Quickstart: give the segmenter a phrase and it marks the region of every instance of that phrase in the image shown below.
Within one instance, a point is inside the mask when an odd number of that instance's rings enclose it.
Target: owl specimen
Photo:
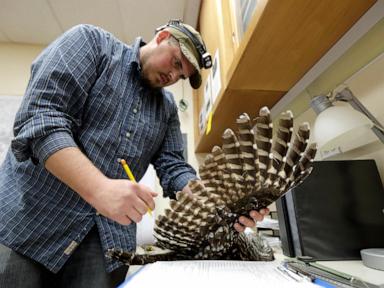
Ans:
[[[312,169],[311,165],[316,153],[316,144],[308,144],[310,128],[308,123],[302,123],[294,134],[293,125],[293,114],[289,111],[282,113],[275,134],[269,109],[265,107],[260,109],[258,117],[252,121],[246,113],[240,115],[236,121],[237,132],[227,128],[222,135],[222,147],[215,146],[199,168],[200,180],[193,180],[188,183],[192,193],[181,191],[176,193],[176,200],[170,200],[170,208],[156,219],[155,231],[156,245],[141,253],[109,249],[107,255],[123,262],[127,265],[135,265],[167,260],[217,260],[222,259],[256,261],[261,260],[266,261],[274,259],[272,248],[259,236],[237,232],[233,227],[241,215],[249,217],[250,210],[259,210],[269,205],[295,186],[300,184],[310,173]]]

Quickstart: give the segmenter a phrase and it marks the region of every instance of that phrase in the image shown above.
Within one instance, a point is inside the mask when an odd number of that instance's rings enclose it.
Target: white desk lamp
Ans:
[[[358,139],[364,134],[367,128],[371,128],[380,140],[384,143],[384,129],[380,122],[371,114],[353,94],[347,87],[331,98],[324,95],[314,97],[311,101],[311,106],[318,115],[315,122],[313,131],[315,140],[317,143],[320,151],[323,155],[343,152],[341,148]],[[361,249],[361,254],[364,265],[377,269],[384,270],[384,248]],[[331,102],[340,101],[348,102],[353,108],[346,106],[334,106]]]

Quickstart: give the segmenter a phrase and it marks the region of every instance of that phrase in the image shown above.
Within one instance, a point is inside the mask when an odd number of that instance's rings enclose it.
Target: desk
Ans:
[[[319,261],[315,263],[317,263],[324,266],[355,277],[359,279],[378,286],[384,288],[384,271],[381,271],[366,267],[362,263],[362,261]],[[272,262],[277,265],[281,263],[284,259],[290,259],[286,257],[279,251],[275,255],[276,259]],[[129,277],[143,266],[131,266],[128,273],[127,277]]]
[[[345,261],[317,261],[316,263],[343,273],[348,274],[359,279],[378,286],[384,288],[384,271],[374,269],[364,266],[361,260],[349,260]],[[282,250],[279,248],[275,249],[275,254],[276,261],[282,262],[286,259],[291,259],[282,254]]]
[[[370,268],[363,265],[362,261],[351,260],[349,261],[317,261],[316,263],[320,264],[327,267],[350,275],[358,278],[369,283],[379,286],[384,288],[384,271],[382,271]]]

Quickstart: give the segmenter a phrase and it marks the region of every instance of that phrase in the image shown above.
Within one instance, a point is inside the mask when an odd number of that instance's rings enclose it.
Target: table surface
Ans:
[[[332,269],[348,274],[355,277],[358,279],[368,282],[372,284],[379,285],[380,287],[384,287],[384,271],[379,270],[367,267],[363,264],[361,260],[349,260],[347,261],[318,261],[318,263]]]

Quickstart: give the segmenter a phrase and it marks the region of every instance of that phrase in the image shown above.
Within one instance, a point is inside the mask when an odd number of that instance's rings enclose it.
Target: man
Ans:
[[[154,165],[166,196],[173,196],[176,191],[185,189],[188,181],[197,177],[192,167],[185,162],[182,155],[183,148],[176,105],[171,94],[162,88],[188,77],[193,88],[198,88],[201,83],[200,68],[209,68],[210,60],[201,37],[191,26],[172,21],[159,29],[153,39],[147,45],[139,38],[129,47],[102,29],[88,25],[79,25],[66,32],[45,49],[32,65],[31,76],[22,104],[16,116],[14,127],[15,137],[0,171],[0,244],[0,287],[112,287],[124,280],[127,269],[117,262],[104,256],[106,251],[111,248],[135,250],[135,224],[141,220],[148,207],[154,209],[154,198],[157,194],[145,186],[128,181],[118,161],[121,157],[126,160],[137,179],[142,177],[150,163]],[[245,226],[254,226],[254,220],[243,218],[235,228],[242,232]],[[256,221],[262,219],[262,215],[253,210],[252,215]]]

